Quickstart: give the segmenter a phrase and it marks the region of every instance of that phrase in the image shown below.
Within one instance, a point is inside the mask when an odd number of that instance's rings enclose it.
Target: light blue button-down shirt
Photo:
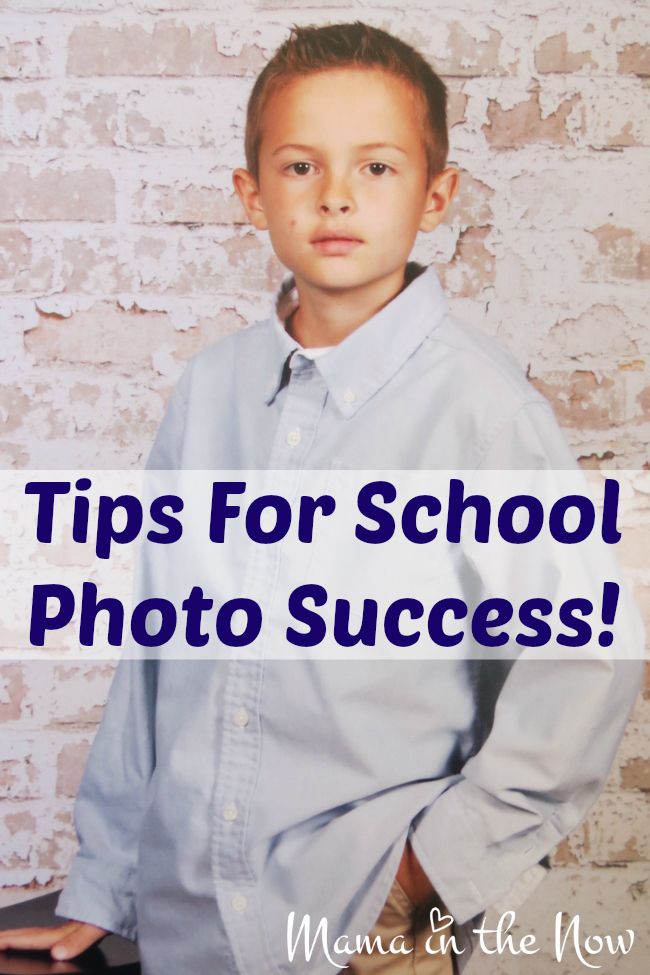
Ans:
[[[603,785],[639,686],[640,663],[600,660],[534,662],[263,660],[226,661],[121,661],[76,801],[76,821],[81,845],[59,905],[61,915],[82,919],[138,939],[145,975],[190,972],[194,975],[274,975],[335,970],[319,948],[308,965],[300,953],[292,965],[287,958],[287,915],[327,918],[328,942],[369,932],[389,892],[407,837],[435,887],[461,926],[501,896],[582,818]],[[286,331],[282,320],[296,298],[289,278],[269,318],[208,347],[190,363],[176,389],[148,463],[160,469],[396,469],[567,469],[575,466],[547,402],[528,384],[512,357],[486,336],[450,316],[434,269],[408,265],[408,285],[386,306],[326,354],[310,357]],[[251,549],[250,578],[268,573],[272,545]],[[630,639],[643,639],[633,625]],[[350,959],[334,955],[341,967]]]

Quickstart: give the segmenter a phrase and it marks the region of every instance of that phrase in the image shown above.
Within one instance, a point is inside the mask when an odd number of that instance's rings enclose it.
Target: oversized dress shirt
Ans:
[[[288,962],[287,915],[328,921],[328,942],[369,932],[386,898],[407,840],[465,936],[476,918],[579,822],[602,788],[639,686],[640,664],[602,660],[513,662],[453,660],[360,661],[244,659],[224,661],[120,661],[82,782],[75,811],[80,847],[58,906],[61,915],[88,921],[138,940],[145,975],[188,972],[194,975],[279,975],[336,971],[322,949]],[[148,463],[152,469],[289,470],[322,469],[563,469],[576,467],[549,406],[525,379],[514,359],[491,339],[451,317],[434,270],[409,263],[404,290],[341,343],[315,358],[288,334],[282,321],[297,297],[292,279],[286,281],[268,319],[220,340],[191,360],[174,393]],[[250,572],[272,579],[274,546],[256,546]],[[642,641],[639,623],[631,618],[629,640]],[[337,967],[350,960],[340,952]]]

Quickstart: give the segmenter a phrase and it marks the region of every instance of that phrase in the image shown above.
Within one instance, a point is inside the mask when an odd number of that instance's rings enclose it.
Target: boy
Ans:
[[[384,972],[447,975],[467,964],[471,924],[581,820],[603,784],[637,691],[640,668],[606,661],[497,663],[477,668],[466,661],[343,662],[236,660],[216,663],[122,661],[76,803],[80,848],[57,912],[74,920],[57,930],[5,936],[0,945],[50,947],[55,958],[74,956],[109,930],[138,939],[144,975],[327,972],[348,965],[353,975]],[[254,227],[269,232],[276,255],[291,272],[270,319],[223,340],[193,360],[177,387],[150,458],[150,467],[223,469],[422,468],[454,469],[573,468],[573,463],[548,406],[496,345],[450,317],[435,273],[408,260],[418,230],[431,231],[442,221],[457,188],[458,172],[448,166],[444,85],[423,58],[396,38],[360,22],[294,30],[255,83],[248,109],[245,169],[236,169],[233,183]],[[286,921],[291,913],[328,921],[328,944],[289,962]],[[432,907],[454,915],[459,953],[427,954],[423,944]],[[405,950],[346,954],[329,949],[338,936],[370,933]],[[262,546],[252,556],[259,579],[270,576],[272,552]]]

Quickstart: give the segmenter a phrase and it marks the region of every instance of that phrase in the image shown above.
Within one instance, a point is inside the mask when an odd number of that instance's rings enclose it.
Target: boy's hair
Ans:
[[[427,182],[444,169],[448,151],[448,140],[446,110],[447,91],[443,82],[430,65],[414,48],[384,30],[357,21],[323,26],[293,26],[289,37],[278,49],[257,78],[248,102],[245,139],[246,166],[259,183],[259,152],[262,139],[264,111],[271,96],[295,78],[325,70],[350,66],[371,69],[381,69],[407,81],[420,96],[424,113],[423,137],[427,160]]]

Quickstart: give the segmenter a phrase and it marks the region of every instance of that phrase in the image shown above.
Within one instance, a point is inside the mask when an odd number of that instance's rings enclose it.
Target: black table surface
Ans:
[[[68,973],[83,973],[87,975],[114,972],[123,975],[140,975],[138,948],[131,942],[112,933],[85,953],[69,961],[52,961],[48,951],[0,951],[0,975],[64,975]],[[55,926],[63,923],[63,919],[55,916],[53,912],[60,893],[54,892],[0,909],[0,931],[18,927]]]

